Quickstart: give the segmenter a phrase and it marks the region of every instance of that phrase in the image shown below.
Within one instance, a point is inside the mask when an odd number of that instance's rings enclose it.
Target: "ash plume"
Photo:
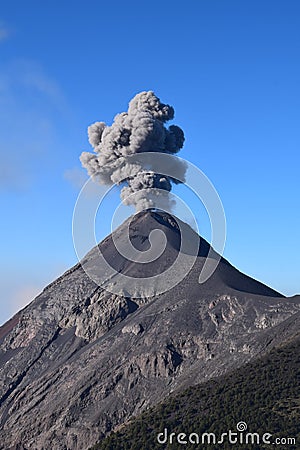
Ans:
[[[134,205],[138,212],[155,206],[155,200],[159,195],[167,204],[169,200],[168,194],[172,187],[172,182],[179,183],[175,176],[184,177],[185,169],[184,163],[175,158],[172,170],[174,178],[156,173],[150,168],[151,164],[145,167],[129,158],[140,153],[155,152],[175,154],[182,148],[184,141],[184,134],[181,128],[175,125],[166,128],[165,123],[174,118],[174,111],[173,107],[162,103],[152,91],[138,93],[130,102],[128,111],[116,115],[112,125],[108,126],[103,122],[97,122],[88,127],[88,133],[89,141],[95,153],[83,152],[80,157],[82,166],[86,168],[90,176],[102,184],[108,185],[117,184],[125,184],[120,193],[123,204]]]

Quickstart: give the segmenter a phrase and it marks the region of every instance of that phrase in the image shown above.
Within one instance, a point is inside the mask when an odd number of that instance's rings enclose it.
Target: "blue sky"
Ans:
[[[86,132],[87,126],[98,120],[111,124],[114,114],[126,110],[129,100],[139,91],[152,90],[165,102],[175,106],[175,122],[185,131],[186,143],[179,155],[197,165],[212,181],[222,199],[227,221],[227,238],[224,256],[236,267],[287,295],[300,293],[300,236],[299,164],[300,132],[300,5],[298,1],[219,0],[147,2],[133,1],[121,2],[15,1],[2,4],[0,15],[0,132],[1,167],[0,178],[2,239],[0,324],[7,319],[52,280],[77,261],[72,242],[72,217],[74,205],[85,173],[81,168],[79,158],[82,151],[91,151]],[[184,197],[196,216],[202,234],[209,239],[209,229],[202,206],[181,187],[176,192]],[[104,207],[97,221],[97,237],[104,237],[109,231],[109,217],[119,200],[116,192]]]

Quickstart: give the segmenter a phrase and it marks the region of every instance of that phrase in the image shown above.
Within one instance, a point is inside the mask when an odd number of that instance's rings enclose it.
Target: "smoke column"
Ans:
[[[131,156],[139,153],[156,152],[175,154],[182,148],[184,141],[184,133],[177,125],[171,125],[168,129],[164,124],[175,117],[173,107],[163,104],[157,96],[151,91],[139,93],[130,101],[128,111],[116,115],[112,125],[108,126],[103,122],[96,122],[88,128],[89,141],[95,153],[83,152],[80,157],[82,166],[86,168],[90,176],[102,184],[111,185],[115,183],[124,185],[121,191],[121,199],[125,205],[134,205],[138,212],[155,206],[155,196],[164,196],[167,204],[169,200],[167,193],[171,191],[172,183],[178,183],[176,175],[184,176],[186,168],[184,163],[174,157],[174,167],[172,167],[173,178],[156,173],[149,167],[142,167],[140,163],[135,163]]]

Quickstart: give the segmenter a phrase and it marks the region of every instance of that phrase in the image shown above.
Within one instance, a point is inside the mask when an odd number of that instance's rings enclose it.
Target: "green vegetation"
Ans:
[[[236,424],[241,421],[247,422],[247,432],[260,434],[260,440],[264,433],[273,434],[269,441],[274,442],[275,438],[288,437],[296,438],[296,444],[280,444],[271,446],[274,448],[295,450],[300,448],[300,391],[299,387],[300,349],[300,335],[293,340],[281,347],[273,350],[268,354],[222,377],[191,388],[181,393],[170,397],[161,404],[132,421],[118,432],[112,434],[95,446],[92,450],[144,450],[167,449],[226,449],[259,450],[272,447],[261,442],[257,444],[229,444],[227,437],[223,444],[202,445],[190,444],[179,444],[176,439],[172,444],[158,444],[156,435],[167,428],[169,434],[175,431],[176,437],[180,433],[184,433],[188,436],[192,433],[197,433],[201,438],[202,432],[214,433],[218,440],[221,435],[229,430],[236,432]]]

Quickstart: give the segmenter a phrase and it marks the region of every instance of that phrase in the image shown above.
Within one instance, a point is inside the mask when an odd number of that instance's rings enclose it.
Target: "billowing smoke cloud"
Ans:
[[[184,133],[177,125],[171,125],[168,129],[164,124],[175,117],[173,107],[161,103],[159,99],[152,91],[138,93],[130,102],[128,112],[117,114],[112,125],[108,126],[103,122],[96,122],[88,128],[89,141],[93,148],[95,153],[83,152],[80,158],[82,164],[87,170],[89,175],[96,179],[102,184],[125,184],[121,191],[121,198],[124,204],[136,206],[137,211],[153,207],[155,203],[155,196],[164,196],[167,203],[172,181],[177,183],[176,174],[183,178],[185,171],[185,164],[174,158],[174,178],[161,175],[152,171],[150,167],[144,167],[140,164],[130,160],[130,156],[141,153],[152,152],[159,152],[171,154],[175,154],[182,148],[184,141]],[[154,190],[154,188],[162,190],[159,192]]]

